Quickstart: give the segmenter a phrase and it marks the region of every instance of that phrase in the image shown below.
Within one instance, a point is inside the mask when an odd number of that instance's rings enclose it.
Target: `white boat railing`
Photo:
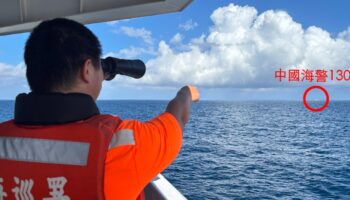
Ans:
[[[144,191],[145,191],[146,200],[187,200],[187,198],[182,195],[163,175],[159,174],[156,178],[147,185]]]

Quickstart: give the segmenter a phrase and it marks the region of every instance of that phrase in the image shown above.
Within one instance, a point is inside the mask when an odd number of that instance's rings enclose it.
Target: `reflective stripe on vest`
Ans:
[[[122,129],[117,132],[118,133],[113,134],[112,138],[109,145],[109,149],[110,149],[121,146],[126,145],[135,145],[135,142],[133,130],[129,129]]]
[[[88,143],[57,140],[39,139],[26,138],[16,137],[0,137],[0,159],[20,161],[34,162],[45,163],[57,164],[74,165],[85,166],[87,162],[88,155],[90,144]]]

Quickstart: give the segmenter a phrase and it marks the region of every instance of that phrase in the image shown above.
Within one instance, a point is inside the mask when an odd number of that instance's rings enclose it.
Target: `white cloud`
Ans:
[[[26,70],[24,63],[21,63],[15,66],[9,65],[4,63],[0,63],[0,77],[1,83],[0,81],[1,86],[14,84],[14,83],[18,84],[18,82],[23,82],[20,80],[25,80],[25,68]]]
[[[350,27],[348,27],[348,29],[338,34],[338,37],[344,40],[349,41],[350,41]]]
[[[24,92],[28,92],[29,90],[26,79],[25,74],[26,69],[24,63],[21,63],[15,66],[3,63],[0,63],[0,89],[1,93],[0,95],[0,99],[12,99],[19,93]]]
[[[171,38],[170,43],[176,44],[181,43],[183,39],[183,35],[182,35],[179,33],[176,34]]]
[[[110,52],[104,55],[103,57],[107,57],[109,56],[121,58],[128,59],[135,59],[142,55],[150,55],[154,56],[158,54],[157,53],[153,48],[153,47],[144,48],[142,47],[136,47],[132,46],[127,48],[122,49],[117,52]]]
[[[116,21],[111,21],[105,23],[108,25],[113,26],[119,23],[119,20],[114,20]]]
[[[192,21],[194,20],[190,19],[185,22],[179,25],[179,28],[184,30],[187,31],[192,30],[199,25],[197,24],[199,23]]]
[[[303,30],[300,23],[294,21],[290,15],[283,11],[268,10],[259,15],[255,7],[230,5],[216,9],[210,17],[213,23],[208,34],[193,39],[180,50],[172,47],[164,41],[159,42],[157,57],[147,62],[148,70],[145,77],[141,80],[129,82],[137,84],[164,85],[173,86],[191,83],[199,86],[216,87],[266,88],[280,86],[274,77],[274,71],[281,67],[286,69],[288,67],[302,67],[310,69],[329,69],[333,68],[340,69],[349,65],[350,61],[349,51],[350,52],[349,29],[333,39],[327,31],[313,26]]]
[[[146,44],[153,45],[153,40],[151,31],[148,30],[144,28],[137,28],[125,26],[122,26],[120,29],[121,32],[126,35],[130,37],[141,38]]]
[[[123,19],[119,20],[109,21],[104,24],[106,24],[110,26],[114,26],[123,22],[128,22],[132,19]]]

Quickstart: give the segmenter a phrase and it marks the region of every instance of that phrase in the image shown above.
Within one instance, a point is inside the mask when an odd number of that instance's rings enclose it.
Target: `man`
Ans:
[[[182,139],[182,131],[189,117],[191,102],[199,100],[199,94],[196,88],[192,86],[186,86],[179,90],[175,98],[169,102],[165,112],[147,122],[142,122],[135,120],[122,120],[115,116],[100,114],[95,102],[99,95],[105,75],[100,65],[101,47],[99,41],[91,31],[82,25],[74,21],[66,19],[53,19],[41,23],[33,30],[26,43],[24,56],[27,67],[26,75],[32,93],[18,95],[16,99],[14,120],[0,124],[0,179],[8,196],[13,193],[18,200],[22,197],[44,199],[136,199],[146,185],[159,173],[172,163],[180,151]]]

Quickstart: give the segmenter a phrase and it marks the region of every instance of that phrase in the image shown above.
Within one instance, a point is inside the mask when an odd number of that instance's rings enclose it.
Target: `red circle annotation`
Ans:
[[[309,110],[313,112],[320,112],[324,110],[328,105],[330,100],[329,95],[327,90],[321,86],[314,85],[314,86],[309,87],[304,93],[303,98],[303,102],[305,107]],[[323,106],[322,106],[318,108],[314,108],[310,106],[307,102],[307,94],[312,90],[314,89],[318,89],[322,91],[325,95],[326,96],[326,100]]]

